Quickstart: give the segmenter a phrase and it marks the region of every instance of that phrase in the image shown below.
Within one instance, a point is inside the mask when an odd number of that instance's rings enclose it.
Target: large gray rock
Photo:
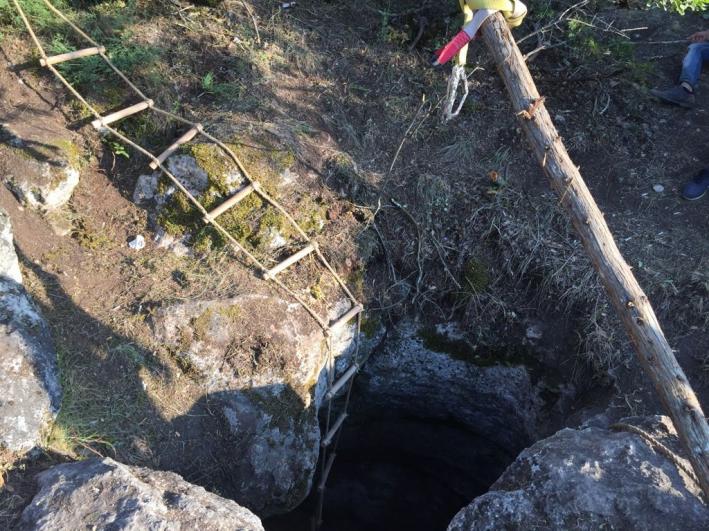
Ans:
[[[208,392],[260,387],[288,382],[299,388],[309,388],[317,381],[323,356],[323,336],[321,331],[299,304],[262,294],[247,294],[227,299],[196,301],[173,305],[159,310],[153,320],[153,328],[157,339],[173,348],[182,364],[197,374]]]
[[[18,259],[16,254],[13,241],[13,237],[11,221],[8,215],[2,210],[0,210],[0,276],[19,284],[23,283]]]
[[[0,210],[0,390],[0,445],[14,452],[25,452],[38,445],[44,432],[59,410],[61,398],[56,355],[46,323],[24,289],[17,259],[12,241],[11,225],[8,216]]]
[[[299,304],[269,295],[252,293],[225,299],[182,303],[159,309],[152,322],[156,339],[172,348],[179,362],[192,377],[190,385],[198,385],[209,404],[209,411],[220,424],[212,429],[223,436],[205,434],[198,450],[204,452],[207,448],[236,481],[230,482],[230,496],[262,516],[286,512],[298,505],[309,493],[319,454],[320,431],[317,414],[325,389],[326,345],[322,331]],[[349,355],[353,332],[351,327],[343,327],[342,333],[333,339],[335,355],[341,359]],[[181,432],[196,430],[186,427],[190,417],[186,415]]]
[[[24,123],[20,132],[17,127],[20,124],[4,124],[0,134],[6,138],[8,146],[2,147],[2,161],[0,165],[0,174],[8,186],[25,206],[44,211],[54,211],[67,203],[79,182],[81,161],[80,150],[73,134],[62,128],[29,127]]]
[[[54,104],[55,96],[38,85],[30,87],[19,77],[4,68],[0,80],[0,129],[0,180],[11,189],[24,204],[47,212],[57,210],[68,201],[79,180],[80,169],[84,163],[85,155],[81,136],[69,130],[60,108]]]
[[[359,395],[366,397],[360,407],[393,412],[398,417],[421,417],[432,421],[453,421],[474,431],[510,452],[516,452],[536,436],[539,413],[542,403],[525,365],[514,365],[478,357],[471,351],[461,352],[461,337],[454,326],[441,327],[435,332],[419,330],[414,323],[401,324],[398,337],[388,342],[385,349],[365,365],[359,380]]]
[[[564,429],[524,450],[485,494],[460,511],[450,524],[448,531],[549,529],[558,530],[576,529],[585,530],[610,529],[623,530],[627,529],[669,531],[705,530],[709,525],[709,509],[702,503],[699,487],[673,462],[654,448],[642,437],[628,431],[613,431],[603,428],[590,427],[583,429]],[[624,422],[639,426],[674,452],[679,450],[675,429],[667,417],[654,417],[646,419],[625,419]],[[687,467],[687,461],[677,457]]]
[[[133,530],[138,531],[176,530],[264,531],[258,517],[233,501],[225,499],[187,482],[176,474],[129,466],[105,458],[59,465],[38,475],[39,492],[23,512],[19,526],[23,530],[58,531],[88,529]]]

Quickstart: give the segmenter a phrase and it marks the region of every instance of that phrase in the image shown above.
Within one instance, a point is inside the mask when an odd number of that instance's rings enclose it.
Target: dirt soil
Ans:
[[[429,54],[456,30],[454,5],[407,2],[326,3],[304,0],[288,10],[272,0],[253,5],[254,20],[239,1],[226,0],[214,8],[183,2],[134,3],[120,15],[108,5],[80,8],[79,14],[112,42],[127,40],[156,54],[146,65],[129,68],[131,76],[160,103],[250,146],[284,146],[296,156],[294,196],[312,198],[327,206],[327,221],[318,239],[335,266],[367,303],[369,320],[393,327],[404,315],[417,316],[423,326],[454,320],[462,322],[470,347],[491,352],[520,351],[573,384],[577,396],[570,416],[550,422],[549,431],[612,407],[616,415],[660,413],[661,408],[601,290],[580,245],[526,145],[500,81],[481,43],[473,43],[469,52],[470,96],[460,117],[443,125],[439,114],[448,70],[428,67]],[[79,134],[86,162],[79,185],[63,215],[72,228],[69,236],[58,237],[43,214],[22,208],[6,187],[0,188],[0,206],[10,214],[26,286],[48,319],[59,354],[65,398],[57,425],[47,439],[45,455],[36,463],[3,459],[5,488],[0,495],[0,527],[10,527],[33,494],[31,474],[57,461],[101,454],[129,463],[176,470],[192,481],[218,490],[220,470],[213,456],[199,454],[199,436],[212,428],[208,401],[202,403],[168,349],[154,341],[148,318],[161,304],[269,290],[246,265],[225,250],[183,259],[153,244],[148,212],[132,203],[133,187],[147,160],[134,152],[127,159],[113,142],[102,140],[87,123],[87,115],[51,77],[35,68],[28,35],[8,23],[0,43],[1,121],[22,110],[24,117]],[[529,65],[566,145],[599,204],[622,251],[654,305],[664,330],[705,409],[709,407],[709,221],[707,199],[688,203],[678,196],[683,182],[709,163],[709,77],[703,77],[695,110],[660,105],[647,94],[650,87],[671,85],[686,47],[674,41],[707,25],[698,14],[684,16],[596,3],[579,6],[555,25],[550,25],[572,1],[530,2],[530,17],[514,34],[520,39],[538,28],[548,28],[521,42],[523,53],[542,46]],[[175,123],[130,121],[123,129],[157,152],[175,138]],[[117,107],[130,99],[100,75],[94,83],[75,77],[100,108]],[[138,253],[126,245],[137,234],[145,234],[148,246]],[[39,35],[48,42],[56,28],[47,25]],[[292,279],[303,286],[318,276]]]

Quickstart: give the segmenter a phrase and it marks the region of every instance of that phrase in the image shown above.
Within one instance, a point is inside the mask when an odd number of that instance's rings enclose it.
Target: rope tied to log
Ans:
[[[620,422],[611,425],[610,428],[615,431],[626,431],[637,435],[646,441],[651,448],[669,460],[701,489],[701,485],[693,470],[686,465],[678,455],[665,445],[640,427],[625,423]]]
[[[447,122],[459,114],[469,94],[467,78],[465,67],[467,60],[468,42],[474,38],[482,24],[488,17],[497,11],[501,12],[510,27],[516,27],[520,25],[527,13],[526,5],[518,0],[458,0],[463,14],[463,28],[449,43],[435,53],[434,66],[442,65],[455,56],[454,64],[449,79],[443,109],[443,121]],[[456,99],[462,80],[462,97],[453,111]]]

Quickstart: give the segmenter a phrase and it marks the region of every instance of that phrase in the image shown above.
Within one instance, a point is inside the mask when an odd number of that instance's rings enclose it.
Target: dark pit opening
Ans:
[[[411,531],[426,531],[445,530],[457,512],[487,490],[516,456],[530,441],[520,437],[511,448],[509,442],[502,443],[493,437],[476,432],[474,428],[452,419],[429,418],[391,410],[383,414],[372,415],[371,407],[368,412],[354,410],[343,430],[337,452],[337,457],[328,480],[323,513],[322,531],[370,531],[404,529]],[[295,511],[264,520],[266,531],[309,530],[317,502],[317,485],[320,478],[316,475],[310,496]]]
[[[478,358],[431,350],[417,333],[402,327],[403,331],[369,359],[355,381],[348,410],[349,414],[340,433],[337,455],[327,482],[324,501],[322,531],[430,531],[445,530],[458,511],[486,492],[523,449],[529,446],[539,435],[541,398],[526,366],[521,364],[479,362]],[[312,492],[299,507],[287,514],[264,519],[267,531],[310,531],[317,504],[320,473],[313,480]],[[343,405],[341,399],[334,401],[332,420],[338,417]],[[325,410],[323,406],[320,421],[321,432],[325,432]]]

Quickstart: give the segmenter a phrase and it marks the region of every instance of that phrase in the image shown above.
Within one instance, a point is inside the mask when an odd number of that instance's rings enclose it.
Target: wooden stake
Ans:
[[[327,331],[328,334],[334,329],[346,323],[358,314],[363,311],[363,304],[357,304],[344,314],[332,322],[331,323]]]
[[[318,487],[318,491],[324,491],[329,474],[335,459],[336,455],[335,453],[331,453],[328,459]],[[318,520],[321,522],[321,515],[320,513]]]
[[[320,446],[325,447],[329,446],[332,442],[335,436],[341,427],[348,415],[346,412],[342,412],[334,424],[323,439]]]
[[[617,247],[601,213],[576,166],[572,162],[555,128],[523,58],[502,15],[498,12],[491,16],[481,28],[482,35],[510,95],[514,111],[521,119],[521,124],[534,153],[561,199],[602,282],[631,339],[641,366],[653,382],[654,386],[672,420],[706,497],[709,501],[709,428],[700,404],[662,331],[651,305]]]
[[[325,400],[330,400],[335,397],[338,391],[347,383],[350,378],[356,374],[359,369],[359,365],[356,363],[351,366],[338,379],[327,392],[325,395]]]

